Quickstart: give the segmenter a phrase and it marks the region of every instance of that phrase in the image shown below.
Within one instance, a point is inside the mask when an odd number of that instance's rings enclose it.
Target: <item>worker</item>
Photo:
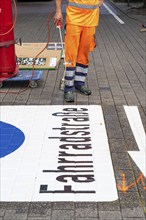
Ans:
[[[85,85],[86,77],[87,77],[89,61],[88,56],[90,51],[92,51],[95,45],[94,38],[95,32],[99,22],[99,9],[102,4],[104,0],[69,0],[66,9],[66,23],[65,46],[65,66],[66,64],[65,78],[64,99],[68,102],[74,102],[74,91],[75,89],[79,91],[85,95],[91,95],[91,90]],[[57,27],[58,22],[62,22],[63,20],[62,9],[61,11],[62,0],[55,0],[55,5],[56,9],[54,17],[54,23]]]

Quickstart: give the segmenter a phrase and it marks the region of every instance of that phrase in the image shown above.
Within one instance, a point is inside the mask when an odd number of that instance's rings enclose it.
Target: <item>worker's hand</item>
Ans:
[[[62,12],[61,11],[57,12],[56,10],[54,17],[54,24],[57,26],[59,22],[62,23],[63,19]]]
[[[105,0],[99,0],[99,7],[101,7],[104,1]]]

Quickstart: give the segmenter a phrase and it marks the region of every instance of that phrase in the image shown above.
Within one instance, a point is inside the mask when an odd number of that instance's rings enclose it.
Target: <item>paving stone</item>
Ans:
[[[125,114],[124,106],[118,105],[116,105],[116,108],[117,114],[120,120],[122,118],[123,119],[127,119],[126,112]]]
[[[131,166],[130,161],[128,157],[127,153],[112,153],[112,158],[114,169],[117,170],[119,169],[125,171],[123,170],[129,169],[127,170],[131,169]]]
[[[145,208],[146,206],[146,188],[145,190],[146,183],[144,187],[140,181],[137,185],[139,192],[140,197],[142,202],[145,203]]]
[[[75,215],[77,219],[79,218],[83,219],[81,218],[85,218],[86,220],[86,218],[91,219],[89,218],[93,219],[91,218],[95,219],[94,218],[96,219],[98,216],[98,210],[97,203],[88,202],[90,203],[85,202],[87,203],[81,202],[82,203],[78,202],[75,205],[76,209],[75,207]]]
[[[4,101],[12,104],[15,100],[16,99],[16,95],[11,94],[7,94],[4,99]]]
[[[132,84],[132,87],[141,105],[145,105],[145,91],[141,86],[140,84]]]
[[[134,140],[133,133],[129,124],[128,118],[124,119],[126,118],[122,118],[122,120],[120,117],[121,128],[122,126],[122,131],[125,137],[126,136],[130,136],[133,137]]]
[[[92,217],[98,217],[98,212],[96,207],[92,207],[94,208],[90,207],[86,208],[88,207],[84,208],[76,208],[75,211],[75,216],[77,217],[92,218],[90,217],[94,218]]]
[[[139,176],[141,173],[141,171],[138,167],[131,158],[131,162],[135,175],[135,176]]]
[[[123,95],[115,95],[113,97],[115,105],[126,105],[126,101]],[[118,94],[118,92],[116,93]]]
[[[74,210],[52,210],[52,220],[59,220],[57,219],[62,220],[74,220]]]
[[[27,103],[27,105],[38,105],[39,103],[40,102],[35,100],[31,99],[33,100],[28,100]]]
[[[47,203],[43,202],[38,203],[40,202],[34,202],[30,204],[29,210],[28,217],[46,217],[51,215],[51,203],[47,202],[45,202]]]
[[[125,140],[127,151],[135,151],[133,150],[137,151],[138,149],[138,147],[134,137],[133,136],[133,135],[130,136],[128,135],[123,136],[125,137]]]
[[[98,203],[98,207],[99,211],[120,211],[120,205],[118,200],[108,203],[109,202],[100,202]]]
[[[133,218],[123,218],[123,220],[145,220],[145,218],[137,218],[133,217],[135,218],[131,217]]]
[[[112,114],[111,111],[106,110],[106,106],[103,106],[103,111],[105,119],[106,128],[107,128],[108,137],[111,139],[115,139],[120,138],[118,139],[123,139],[123,136],[120,123],[119,124],[119,120],[116,113],[115,114],[114,110]]]
[[[0,102],[1,104],[6,94],[4,93],[0,93]],[[0,92],[2,92],[1,90]],[[3,92],[4,92],[4,91],[3,90]]]
[[[99,220],[122,220],[121,212],[119,211],[99,211]]]
[[[125,217],[129,217],[133,218],[131,217],[136,218],[134,217],[144,218],[144,214],[143,210],[144,211],[142,207],[136,206],[135,204],[129,203],[121,203],[122,216],[125,218]]]
[[[0,217],[4,216],[5,212],[5,208],[1,208],[0,206]]]
[[[118,96],[120,96],[124,98],[123,95],[123,93],[119,85],[117,86],[113,85],[111,88],[113,96],[115,96],[116,97],[118,93]]]
[[[72,202],[55,202],[53,203],[52,204],[52,209],[58,209],[62,210],[65,209],[66,210],[67,209],[71,209],[69,210],[74,209],[74,203]]]
[[[122,132],[120,126],[120,125],[117,121],[113,119],[114,120],[110,119],[110,120],[105,117],[105,122],[107,130],[108,137],[111,139],[116,138],[122,139],[123,137]]]
[[[20,214],[23,213],[21,214],[26,213],[27,213],[29,209],[29,203],[25,202],[21,203],[22,202],[12,202],[14,203],[10,202],[2,202],[1,201],[0,206],[3,211],[4,209],[7,210],[15,210],[16,213]]]
[[[18,203],[14,203],[14,205],[13,206],[16,211],[16,213],[20,214],[23,213],[27,213],[29,209],[29,203],[25,202],[21,203],[20,202]],[[12,206],[11,205],[11,207],[12,207]]]
[[[139,205],[140,204],[140,200],[138,192],[135,191],[133,192],[134,191],[130,192],[129,191],[125,193],[123,192],[119,192],[119,196],[120,204],[122,203],[126,203],[124,202],[129,203],[130,203],[134,205]]]
[[[137,99],[134,94],[125,94],[126,99],[129,106],[138,105],[139,105],[139,101]]]
[[[88,99],[89,105],[100,105],[101,101],[100,95],[98,90],[96,93],[97,94],[93,94],[93,91],[91,96],[89,96],[89,101]]]
[[[5,220],[26,220],[27,218],[27,213],[19,214],[18,214],[13,210],[7,210],[5,213],[4,217],[2,218]]]
[[[113,116],[117,117],[117,115],[116,106],[112,105],[107,105],[103,103],[102,107],[105,114],[106,115],[110,117],[111,116],[112,117]]]
[[[79,103],[81,103],[81,105],[88,105],[88,98],[89,100],[88,96],[86,96],[82,94],[79,94],[81,93],[77,91],[76,93],[76,97]]]
[[[99,218],[76,218],[76,220],[99,220]]]
[[[93,202],[76,202],[75,204],[75,208],[92,208],[96,209],[97,207],[97,203]]]
[[[101,102],[111,105],[112,103],[114,106],[114,101],[111,95],[102,94],[104,93],[102,91],[101,96]]]
[[[27,220],[51,220],[51,216],[46,216],[48,217],[41,216],[43,217],[28,217]]]
[[[39,103],[39,105],[50,105],[51,104],[51,100],[49,99],[45,100],[47,99],[42,100],[42,98]]]
[[[109,139],[110,149],[112,153],[115,153],[126,152],[127,149],[126,148],[125,140],[123,139]]]

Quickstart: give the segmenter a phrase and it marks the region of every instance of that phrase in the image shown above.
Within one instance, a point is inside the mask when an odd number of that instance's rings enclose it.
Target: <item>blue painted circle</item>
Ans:
[[[23,132],[18,128],[13,125],[0,121],[0,158],[4,157],[10,154],[19,148],[23,143],[25,139],[25,136]]]

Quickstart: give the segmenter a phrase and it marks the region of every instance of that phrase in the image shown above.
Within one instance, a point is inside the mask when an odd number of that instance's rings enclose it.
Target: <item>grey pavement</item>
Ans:
[[[89,72],[87,82],[92,91],[92,95],[88,97],[76,92],[74,105],[100,105],[102,106],[106,127],[116,182],[121,183],[122,179],[121,175],[123,171],[127,178],[127,184],[135,182],[141,172],[129,156],[127,151],[133,151],[138,149],[138,147],[128,123],[123,107],[125,105],[134,106],[138,107],[143,124],[146,130],[145,116],[146,112],[146,98],[145,94],[146,84],[146,65],[145,61],[146,55],[146,32],[140,32],[141,26],[145,21],[145,17],[143,13],[137,10],[129,10],[126,3],[115,5],[109,1],[105,2],[126,24],[121,24],[103,7],[101,8],[100,23],[96,33],[97,46],[92,54],[90,54],[90,61]],[[1,202],[0,207],[0,220],[81,220],[144,220],[146,216],[146,191],[139,181],[125,193],[118,189],[118,200],[111,202],[21,202]],[[29,88],[24,92],[18,94],[19,89],[25,89],[27,86],[27,82],[19,83],[5,83],[1,91],[1,105],[70,105],[63,100],[63,92],[59,89],[60,81],[63,75],[63,60],[61,60],[58,70],[45,70],[42,79],[38,82],[38,86],[35,89]],[[49,38],[51,42],[59,42],[59,35],[58,30],[54,27],[53,20],[54,3],[51,1],[39,3],[18,3],[18,17],[15,29],[15,38],[21,37],[23,42],[47,42],[48,38],[48,13],[51,13],[50,22],[49,24],[50,28]],[[66,1],[63,1],[63,12],[65,17],[65,11]],[[8,94],[12,92],[16,92],[16,94]],[[140,4],[136,5],[133,6],[141,6]]]

